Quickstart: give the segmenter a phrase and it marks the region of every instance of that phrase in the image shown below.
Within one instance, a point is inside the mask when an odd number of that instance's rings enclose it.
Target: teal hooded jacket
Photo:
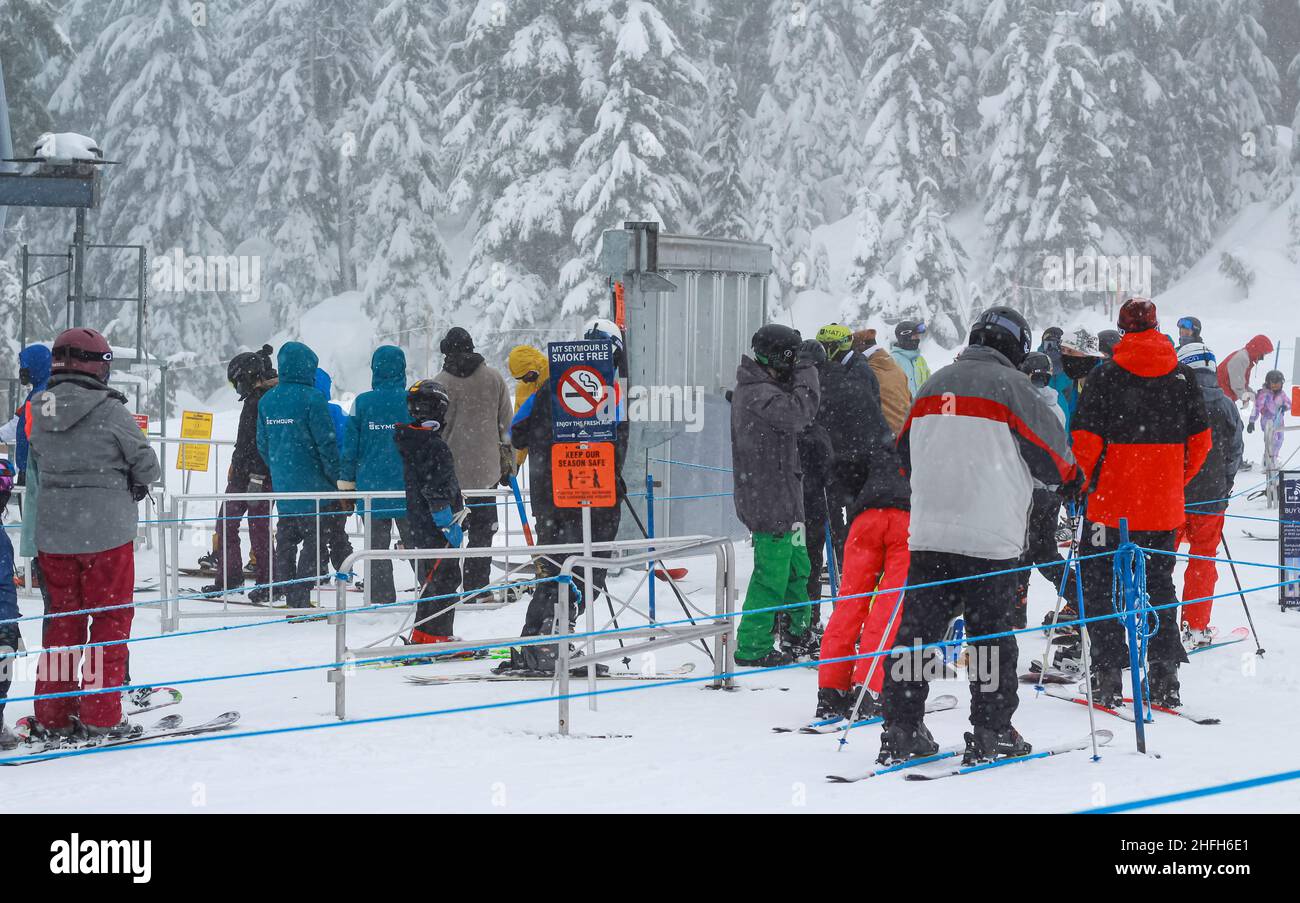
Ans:
[[[335,430],[326,399],[314,386],[319,358],[308,346],[298,342],[289,342],[280,347],[277,357],[279,384],[263,396],[258,407],[257,448],[271,471],[273,485],[278,492],[335,492],[339,470],[339,453]],[[316,506],[309,500],[291,500],[277,503],[281,514],[300,514],[313,512]]]
[[[410,421],[406,400],[406,359],[403,351],[398,347],[387,345],[376,348],[371,359],[372,390],[357,396],[345,426],[340,480],[354,482],[359,490],[404,490],[403,464],[394,437],[396,424]],[[404,518],[406,514],[404,501],[399,499],[376,500],[374,516],[388,518]]]

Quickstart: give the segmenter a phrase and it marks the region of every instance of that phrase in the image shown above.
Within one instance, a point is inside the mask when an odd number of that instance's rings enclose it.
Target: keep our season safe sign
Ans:
[[[551,462],[552,466],[553,502],[560,508],[597,507],[611,507],[618,504],[615,471],[615,453],[613,443],[557,443],[552,446]]]

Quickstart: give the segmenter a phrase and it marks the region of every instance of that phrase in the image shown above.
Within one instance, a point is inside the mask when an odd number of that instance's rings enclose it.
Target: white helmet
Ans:
[[[1212,351],[1202,342],[1190,342],[1178,348],[1177,355],[1179,362],[1195,369],[1216,370],[1216,358]]]
[[[613,342],[620,351],[624,346],[623,333],[613,321],[603,318],[595,318],[585,323],[583,337],[588,340],[605,340]]]

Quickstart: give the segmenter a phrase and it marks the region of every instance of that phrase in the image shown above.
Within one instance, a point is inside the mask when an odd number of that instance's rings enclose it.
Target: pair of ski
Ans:
[[[551,682],[556,679],[555,674],[549,672],[496,674],[489,672],[439,675],[407,675],[404,680],[415,686],[433,686],[452,683],[477,682],[543,681]],[[622,681],[668,681],[681,678],[695,670],[695,663],[687,663],[678,667],[652,674],[645,674],[639,671],[621,670],[616,671],[611,669],[608,673],[598,675],[598,680],[603,681],[615,680]],[[585,681],[587,676],[574,676],[570,680]]]
[[[905,762],[873,768],[862,772],[843,775],[826,775],[827,780],[832,783],[852,783],[892,773],[905,772],[904,779],[912,781],[928,781],[974,773],[1027,762],[1072,752],[1090,749],[1092,745],[1092,735],[1075,741],[1062,743],[1021,756],[1006,757],[968,765],[962,764],[949,764],[945,761],[964,755],[965,744],[954,744],[942,747],[933,755],[912,759]],[[1108,745],[1114,737],[1111,731],[1099,730],[1094,733],[1098,747]]]
[[[1165,714],[1176,716],[1200,725],[1213,725],[1221,723],[1218,717],[1181,708],[1172,708],[1148,702],[1151,710]],[[1114,716],[1131,723],[1135,722],[1136,716],[1132,707],[1133,701],[1132,697],[1124,697],[1123,701],[1127,706],[1116,708],[1093,702],[1092,709]],[[1089,703],[1085,694],[1055,686],[1048,686],[1043,691],[1047,696],[1087,707]]]
[[[1033,684],[1072,684],[1083,680],[1083,672],[1056,668],[1048,668],[1045,674],[1041,669],[1041,662],[1033,660],[1030,671],[1019,676],[1019,682]],[[1247,627],[1237,627],[1223,639],[1187,650],[1187,656],[1198,654],[1239,643],[1247,639],[1251,633]]]
[[[793,733],[819,735],[832,734],[882,722],[883,718],[879,716],[863,718],[851,723],[841,715],[832,718],[815,720],[796,726],[778,726],[771,729],[776,733]],[[951,710],[957,707],[958,699],[951,695],[943,695],[928,700],[925,709],[926,714]]]
[[[177,737],[198,735],[227,729],[240,720],[240,712],[230,711],[208,721],[192,726],[184,726],[182,715],[176,714],[165,716],[147,728],[139,726],[129,735],[112,739],[95,739],[76,741],[57,739],[46,742],[41,747],[9,761],[0,761],[2,765],[15,766],[50,760],[92,749],[109,748],[148,741],[163,740]],[[19,739],[19,748],[40,742],[32,739],[32,717],[28,717],[19,720],[15,727],[15,734]]]

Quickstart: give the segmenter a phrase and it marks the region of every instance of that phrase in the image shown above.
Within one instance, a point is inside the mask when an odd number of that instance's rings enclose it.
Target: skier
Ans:
[[[7,531],[0,529],[0,750],[11,750],[17,745],[17,740],[5,723],[4,710],[17,659],[15,655],[21,644],[21,637],[17,620],[20,616],[14,579],[14,552]],[[8,459],[0,459],[0,520],[3,519],[17,475],[15,466]]]
[[[256,439],[259,402],[263,395],[277,384],[278,376],[271,362],[272,346],[264,344],[258,352],[242,352],[234,356],[227,367],[228,380],[243,405],[228,473],[226,493],[273,492],[268,469],[257,449]],[[240,520],[247,516],[252,558],[255,562],[257,586],[248,595],[251,601],[264,605],[270,598],[270,502],[230,500],[222,503],[219,510],[219,541],[213,556],[218,582],[202,587],[203,593],[217,593],[241,587],[245,577],[239,532]]]
[[[1193,343],[1204,345],[1201,333],[1202,325],[1198,318],[1187,316],[1178,320],[1177,326],[1179,335],[1178,344],[1179,349],[1186,345]]]
[[[17,412],[18,421],[17,425],[14,463],[17,469],[16,485],[25,486],[29,448],[27,433],[27,426],[30,421],[29,409],[31,398],[46,388],[51,374],[52,358],[50,349],[45,344],[35,343],[20,350],[19,359],[20,366],[19,377],[20,384],[31,387],[22,405]]]
[[[919,350],[920,341],[927,329],[922,321],[907,319],[899,322],[895,328],[895,341],[891,349],[891,354],[907,376],[909,391],[913,398],[917,397],[920,389],[930,377],[931,373],[928,363]]]
[[[871,653],[892,646],[901,619],[894,610],[901,602],[901,592],[885,592],[905,585],[910,559],[908,546],[910,487],[902,473],[892,432],[882,417],[876,419],[867,433],[868,444],[865,450],[865,477],[849,509],[852,525],[845,547],[840,596],[821,640],[816,719],[849,717],[864,684],[869,686],[858,717],[878,715],[887,661],[879,657],[840,662],[826,661]]]
[[[907,375],[888,352],[876,342],[876,329],[866,329],[853,334],[854,352],[864,357],[875,374],[880,388],[880,403],[887,423],[895,436],[901,431],[912,402]]]
[[[1109,359],[1113,357],[1114,350],[1118,345],[1122,338],[1122,334],[1117,330],[1108,329],[1099,332],[1097,338],[1099,351],[1104,359]]]
[[[734,502],[739,519],[753,534],[754,564],[737,633],[735,664],[745,667],[772,667],[811,655],[815,650],[808,605],[807,580],[810,568],[798,451],[796,437],[814,421],[821,393],[813,361],[796,359],[802,339],[797,331],[777,323],[761,326],[751,339],[753,357],[742,356],[731,401]],[[800,606],[788,609],[789,631],[780,648],[774,648],[774,608],[786,605]]]
[[[1145,549],[1174,552],[1178,529],[1186,519],[1184,488],[1201,468],[1212,445],[1210,425],[1194,372],[1180,364],[1170,339],[1158,332],[1157,307],[1149,299],[1131,298],[1121,307],[1117,324],[1124,335],[1112,361],[1103,364],[1089,378],[1072,424],[1074,449],[1088,486],[1080,553],[1085,600],[1095,608],[1088,614],[1110,614],[1115,564],[1111,557],[1085,557],[1115,551],[1120,543],[1120,520],[1127,519],[1130,541]],[[1094,622],[1087,628],[1091,638],[1093,701],[1106,706],[1122,705],[1121,671],[1128,663],[1124,625],[1113,618]],[[1158,626],[1149,643],[1149,690],[1152,703],[1179,707],[1178,665],[1187,659],[1179,638],[1176,608],[1166,607],[1155,612]],[[1177,605],[1172,554],[1145,554],[1147,588],[1152,606]]]
[[[1290,402],[1283,391],[1285,379],[1281,371],[1273,370],[1266,374],[1264,385],[1255,397],[1252,414],[1246,431],[1253,434],[1257,420],[1262,422],[1265,436],[1265,461],[1268,469],[1276,469],[1280,453],[1285,437],[1284,427],[1286,414],[1290,407]]]
[[[574,544],[582,542],[582,512],[575,508],[559,508],[554,504],[551,474],[551,453],[553,445],[552,406],[553,387],[549,378],[520,406],[511,424],[510,437],[513,448],[528,451],[530,497],[538,544]],[[618,497],[616,506],[591,508],[592,537],[597,543],[617,538],[623,499],[627,492],[621,476],[630,431],[621,397],[614,406],[616,420],[615,479]],[[558,598],[558,584],[552,580],[536,585],[526,613],[522,637],[554,633],[554,613]],[[511,658],[495,667],[495,673],[554,674],[557,651],[555,646],[538,644],[511,649]],[[626,379],[626,358],[622,331],[609,319],[597,318],[586,323],[582,337],[590,341],[608,341],[613,347],[613,358],[619,379]],[[570,620],[576,617],[581,603],[593,604],[605,588],[606,569],[593,569],[591,598],[585,598],[584,581],[577,580],[570,588]],[[559,575],[566,553],[540,559],[537,563],[539,579]],[[607,671],[606,666],[597,665],[597,672]]]
[[[1202,558],[1214,558],[1218,554],[1224,522],[1224,516],[1242,458],[1244,445],[1241,419],[1234,404],[1225,396],[1218,385],[1214,354],[1201,341],[1189,341],[1178,348],[1178,361],[1193,371],[1209,416],[1212,444],[1203,465],[1185,489],[1186,522],[1178,529],[1176,548],[1188,543],[1192,557],[1188,560],[1183,585],[1181,619],[1184,645],[1189,649],[1213,642],[1209,624],[1217,577],[1217,563]],[[1206,600],[1188,605],[1189,599]]]
[[[507,481],[512,470],[509,434],[513,411],[506,382],[499,372],[485,363],[483,357],[475,352],[471,335],[462,327],[452,327],[441,341],[440,349],[444,356],[444,369],[434,379],[446,389],[450,402],[442,430],[443,438],[451,448],[456,465],[458,482],[462,489],[489,489]],[[499,525],[496,498],[478,498],[470,505],[465,527],[470,548],[490,547]],[[484,555],[465,558],[463,578],[467,603],[492,601],[489,594],[470,592],[481,590],[490,584],[491,558]]]
[[[821,614],[822,576],[826,561],[826,533],[831,521],[828,500],[828,487],[831,481],[835,454],[830,432],[820,420],[816,420],[800,433],[798,439],[799,458],[802,477],[803,499],[810,570],[807,585],[809,599],[812,603],[812,630],[820,636],[821,630]],[[799,358],[810,360],[819,371],[836,365],[829,363],[824,346],[816,340],[805,340],[800,347]],[[787,620],[782,612],[782,624],[788,636]]]
[[[408,521],[414,547],[422,549],[460,548],[463,541],[463,524],[466,514],[456,475],[453,452],[440,434],[450,401],[446,389],[434,380],[424,379],[411,386],[405,395],[410,422],[397,424],[394,433],[395,443],[402,460]],[[454,641],[453,628],[460,574],[458,562],[452,557],[419,562],[421,586],[414,624],[408,643],[412,645],[433,644]]]
[[[257,450],[270,469],[272,481],[279,492],[327,492],[336,489],[339,467],[337,437],[325,397],[314,387],[318,357],[305,343],[287,342],[277,352],[279,384],[264,395],[258,405]],[[311,608],[311,586],[324,575],[322,557],[318,553],[319,514],[321,509],[320,501],[291,499],[277,502],[278,518],[275,537],[275,574],[291,608]]]
[[[402,460],[394,440],[396,424],[408,420],[406,383],[407,363],[403,350],[390,344],[376,348],[371,357],[372,389],[356,397],[345,427],[339,478],[336,484],[339,491],[391,491],[405,489]],[[395,497],[370,500],[368,544],[370,549],[388,549],[395,526],[402,546],[419,549],[412,537],[404,501]],[[392,560],[377,558],[368,561],[371,604],[389,604],[396,601]]]
[[[516,413],[549,377],[549,360],[543,352],[532,346],[521,345],[512,348],[508,356],[508,367],[512,376],[516,380],[514,409]],[[521,468],[527,456],[527,450],[515,450],[516,471]]]
[[[1250,388],[1251,376],[1255,365],[1275,349],[1268,336],[1257,335],[1248,342],[1245,347],[1231,353],[1219,363],[1217,370],[1218,383],[1227,397],[1235,403],[1254,402],[1254,393]]]
[[[934,374],[916,400],[898,443],[898,453],[912,486],[907,586],[918,587],[909,591],[897,635],[899,644],[930,644],[941,640],[952,617],[964,613],[967,633],[974,636],[1002,633],[1011,627],[1017,579],[1013,571],[1025,548],[1034,482],[1077,486],[1076,470],[1061,422],[1018,368],[1030,350],[1030,330],[1024,318],[1012,308],[997,306],[984,311],[975,321],[968,346],[953,363]],[[971,732],[966,734],[966,762],[1026,754],[1031,748],[1010,723],[1017,706],[1017,644],[1013,636],[972,643]],[[942,653],[937,649],[899,650],[890,656],[883,691],[884,724],[879,761],[886,764],[933,754],[938,746],[922,722],[930,673],[941,667]]]
[[[319,538],[322,544],[322,560],[330,563],[336,572],[347,558],[354,552],[345,526],[353,507],[352,500],[332,499],[322,502],[321,507]],[[332,401],[332,381],[329,373],[317,366],[314,379],[315,388],[327,399],[327,407],[335,433],[336,447],[341,452],[348,415],[338,403]]]
[[[1065,412],[1067,432],[1079,402],[1080,395],[1085,381],[1092,372],[1105,358],[1097,338],[1083,328],[1079,328],[1067,339],[1063,339],[1060,346],[1062,373],[1066,379],[1053,382],[1058,393],[1060,407]]]
[[[113,354],[105,338],[93,329],[75,328],[60,333],[53,346],[53,371],[48,387],[31,404],[30,447],[41,483],[36,542],[48,602],[42,640],[46,650],[92,642],[110,644],[85,657],[83,690],[121,686],[125,676],[135,574],[133,542],[137,533],[138,503],[161,474],[158,458],[126,407],[126,397],[107,386]],[[70,736],[81,726],[89,736],[117,736],[132,729],[123,716],[119,692],[36,700],[35,715],[40,733]],[[74,674],[81,650],[42,653],[38,666],[36,695],[68,693],[78,689]],[[89,614],[62,615],[89,609],[112,609]]]

